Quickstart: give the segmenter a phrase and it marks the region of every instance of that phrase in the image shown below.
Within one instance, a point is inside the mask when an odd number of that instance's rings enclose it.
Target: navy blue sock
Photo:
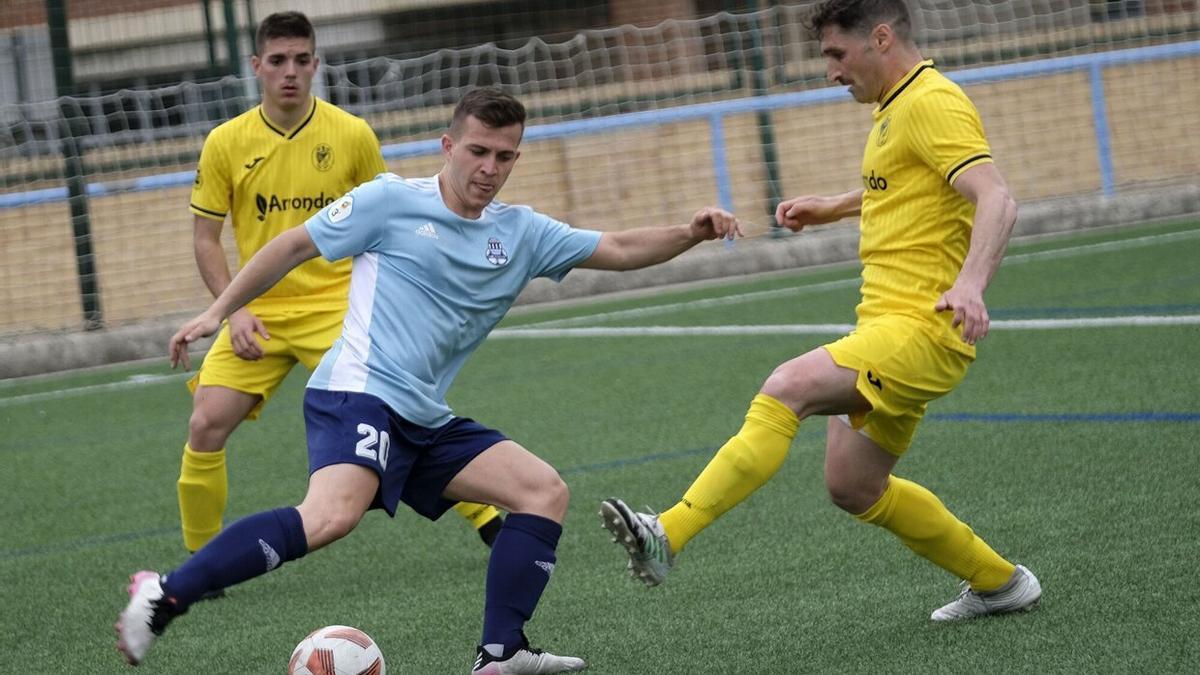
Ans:
[[[288,507],[258,513],[236,521],[190,557],[183,565],[163,577],[163,584],[166,594],[175,598],[180,609],[184,610],[208,591],[225,588],[261,575],[280,566],[285,562],[303,557],[308,549],[301,516],[295,508]]]
[[[505,656],[523,643],[522,627],[530,618],[548,582],[556,560],[555,549],[562,531],[561,525],[544,517],[528,514],[514,513],[508,515],[493,545],[487,573],[482,645],[502,645]]]

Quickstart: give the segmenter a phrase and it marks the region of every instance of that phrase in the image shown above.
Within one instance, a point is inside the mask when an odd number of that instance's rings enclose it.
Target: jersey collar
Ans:
[[[297,125],[291,131],[282,130],[269,120],[266,116],[261,103],[258,110],[260,119],[270,130],[282,137],[289,140],[295,137],[302,129],[306,127],[313,118],[317,109],[317,101],[316,97],[311,97],[311,106],[308,115]]]
[[[934,64],[931,58],[920,62],[903,77],[901,79],[884,98],[876,112],[881,112],[907,88],[923,71],[934,68]]]

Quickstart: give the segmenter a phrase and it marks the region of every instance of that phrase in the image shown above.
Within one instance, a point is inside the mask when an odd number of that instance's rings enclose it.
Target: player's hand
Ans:
[[[251,361],[260,359],[266,354],[255,335],[261,335],[264,340],[270,339],[267,329],[261,320],[255,315],[243,307],[229,316],[229,331],[231,343],[234,353],[240,358]]]
[[[212,335],[220,328],[221,319],[206,312],[186,322],[171,338],[169,342],[169,355],[172,369],[175,369],[177,365],[182,364],[185,370],[190,370],[190,361],[188,349],[191,343],[200,338]]]
[[[962,339],[965,343],[974,345],[988,334],[989,318],[982,296],[982,291],[973,287],[955,284],[940,297],[934,308],[936,312],[953,311],[954,315],[952,326],[957,327],[962,324]]]
[[[837,210],[838,202],[835,198],[815,196],[801,196],[781,202],[776,209],[775,218],[778,225],[795,232],[801,231],[805,226],[830,223],[840,219],[840,215]]]
[[[723,209],[716,207],[705,207],[695,213],[689,226],[692,236],[697,239],[708,240],[720,238],[731,239],[745,235],[740,222],[734,215]]]

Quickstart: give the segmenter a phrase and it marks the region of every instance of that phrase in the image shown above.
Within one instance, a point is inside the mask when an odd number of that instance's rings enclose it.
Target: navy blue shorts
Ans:
[[[427,428],[412,423],[398,415],[381,399],[365,393],[306,389],[304,404],[310,475],[323,467],[338,464],[355,464],[371,468],[380,476],[380,488],[370,508],[382,508],[393,517],[398,503],[402,501],[419,514],[434,521],[456,503],[441,496],[447,484],[476,456],[507,437],[468,418],[457,417],[441,427]]]

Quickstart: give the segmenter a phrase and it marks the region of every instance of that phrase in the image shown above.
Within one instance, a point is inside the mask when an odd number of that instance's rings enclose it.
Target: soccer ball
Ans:
[[[288,667],[288,675],[386,675],[386,668],[383,656],[378,646],[365,632],[349,626],[333,625],[316,630],[300,642],[293,651]]]

